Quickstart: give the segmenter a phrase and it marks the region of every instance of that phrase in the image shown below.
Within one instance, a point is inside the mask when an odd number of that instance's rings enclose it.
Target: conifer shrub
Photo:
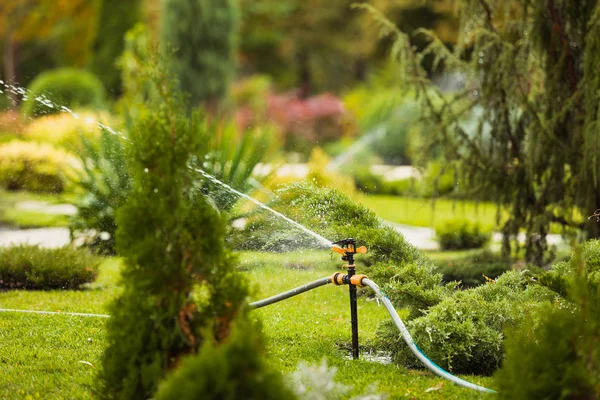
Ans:
[[[237,45],[238,7],[234,0],[165,0],[163,5],[161,16],[161,38],[164,45],[177,49],[172,61],[173,70],[177,76],[182,88],[190,92],[192,104],[219,102],[224,97],[235,74],[235,50]]]
[[[201,115],[195,112],[187,118],[183,100],[173,89],[173,83],[161,65],[149,67],[148,75],[162,100],[150,108],[141,108],[129,132],[130,145],[126,150],[133,184],[126,202],[117,212],[117,252],[124,257],[123,292],[109,308],[112,316],[107,325],[107,347],[103,356],[99,393],[104,398],[142,399],[153,398],[161,380],[180,366],[185,356],[200,352],[200,365],[207,357],[202,358],[202,351],[227,342],[231,336],[233,321],[240,313],[248,292],[246,283],[234,270],[234,258],[224,245],[225,221],[198,188],[199,174],[187,167],[194,156],[203,158],[206,153],[207,134]],[[229,370],[241,382],[246,375],[243,366],[233,363]],[[247,352],[256,351],[256,346],[248,346]],[[222,362],[230,362],[221,356]],[[253,372],[251,364],[247,371]],[[251,359],[247,353],[243,358]]]
[[[454,373],[483,374],[491,374],[500,366],[504,352],[503,348],[504,330],[509,327],[517,325],[524,317],[526,311],[549,303],[557,297],[556,293],[544,287],[534,284],[529,275],[510,270],[498,278],[495,283],[491,283],[469,290],[455,292],[427,310],[426,315],[407,321],[407,326],[416,343],[430,359],[443,368]],[[400,337],[397,328],[391,324],[385,324],[380,331],[381,346],[390,350],[394,361],[409,367],[418,368],[423,367]]]
[[[409,309],[412,315],[419,315],[430,306],[436,304],[455,289],[456,283],[442,284],[442,275],[434,272],[435,266],[414,247],[405,240],[402,235],[389,226],[385,226],[375,214],[364,206],[355,203],[345,195],[336,190],[316,187],[310,184],[298,183],[290,186],[278,192],[278,198],[269,204],[292,219],[300,223],[328,239],[334,241],[350,237],[356,239],[359,246],[366,245],[370,252],[365,256],[357,257],[357,261],[369,265],[368,269],[361,271],[367,274],[383,288],[393,302]],[[280,219],[267,216],[268,224],[263,234],[273,239],[283,235],[287,238],[295,238],[295,243],[303,247],[309,246],[320,247],[325,245]],[[249,235],[257,235],[262,233],[249,231]]]
[[[91,282],[95,279],[101,259],[92,255],[88,251],[67,246],[61,248],[51,249],[42,248],[36,245],[21,245],[0,248],[0,289],[23,289],[40,290],[63,289],[77,289],[80,285]]]
[[[71,108],[83,107],[102,108],[104,104],[105,91],[102,84],[95,75],[88,71],[72,68],[62,68],[44,72],[38,75],[31,83],[28,88],[29,92],[27,100],[23,102],[22,109],[23,114],[29,117],[60,112],[60,107],[63,106]],[[53,103],[53,107],[49,107],[43,104],[38,98],[44,97]]]
[[[32,142],[15,140],[0,145],[0,186],[9,190],[25,190],[44,193],[61,193],[68,187],[69,177],[72,177],[78,165],[75,157],[62,150],[57,149],[47,144],[40,144]]]
[[[539,280],[560,290],[564,296],[559,301],[541,308],[529,310],[526,320],[516,328],[507,331],[506,348],[506,355],[502,368],[496,373],[495,378],[499,388],[499,396],[503,399],[530,399],[535,398],[556,399],[560,398],[577,399],[593,399],[600,398],[600,311],[597,307],[600,303],[600,242],[595,240],[586,243],[579,248],[568,263],[562,263]]]
[[[442,250],[460,250],[482,248],[491,238],[491,233],[483,230],[480,225],[466,220],[453,220],[437,228],[436,229],[436,236]]]
[[[508,259],[500,254],[492,252],[488,250],[484,250],[467,256],[456,259],[445,261],[438,261],[436,271],[442,274],[444,282],[460,281],[462,287],[474,287],[486,283],[486,277],[494,279],[511,269],[512,262]]]
[[[282,374],[271,369],[265,362],[261,353],[256,350],[263,347],[263,339],[259,327],[245,316],[239,316],[233,325],[228,339],[219,344],[211,340],[206,340],[197,355],[192,355],[185,358],[177,370],[169,376],[161,385],[155,397],[156,400],[185,400],[201,399],[212,400],[261,399],[269,400],[290,399],[296,398],[293,393],[284,382]]]

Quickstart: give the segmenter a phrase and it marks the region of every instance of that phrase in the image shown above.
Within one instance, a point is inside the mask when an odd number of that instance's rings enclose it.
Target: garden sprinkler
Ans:
[[[347,270],[347,276],[340,273],[335,274],[332,278],[332,282],[337,285],[348,284],[349,288],[351,317],[352,345],[352,353],[353,359],[359,359],[358,330],[357,301],[357,286],[362,286],[362,279],[367,277],[364,275],[355,275],[354,254],[358,253],[363,254],[367,253],[367,249],[364,245],[356,249],[356,243],[354,239],[348,238],[333,243],[332,251],[342,254],[342,260],[348,263],[344,266]]]

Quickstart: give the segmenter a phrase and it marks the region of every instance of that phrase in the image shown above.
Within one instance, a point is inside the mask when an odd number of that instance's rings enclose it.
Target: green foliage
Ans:
[[[491,239],[491,233],[488,231],[483,231],[480,225],[466,220],[456,220],[448,222],[444,225],[436,228],[436,235],[442,250],[453,250],[474,249],[483,247]]]
[[[125,34],[130,29],[141,19],[141,0],[136,0],[124,2],[119,0],[101,0],[97,34],[93,46],[94,50],[90,68],[96,75],[108,90],[112,97],[116,97],[120,91],[120,78],[119,71],[116,66],[116,60],[122,53],[124,49]]]
[[[76,163],[73,157],[64,151],[56,149],[47,144],[19,141],[12,141],[0,146],[0,186],[9,190],[26,190],[45,193],[60,193],[64,191],[67,185],[68,177],[72,175]]]
[[[88,71],[71,68],[62,68],[41,73],[32,81],[28,88],[29,91],[27,100],[23,102],[22,111],[26,116],[36,116],[60,112],[60,107],[64,106],[72,109],[78,107],[83,107],[87,106],[95,108],[102,108],[104,104],[105,90],[102,84],[95,75]],[[51,108],[43,104],[38,98],[45,98],[53,103],[54,107]]]
[[[557,304],[530,311],[526,322],[507,333],[506,348],[506,358],[502,367],[495,376],[501,399],[557,398],[591,399],[600,397],[600,352],[598,344],[600,340],[600,312],[597,307],[600,302],[600,243],[592,240],[578,249],[567,265],[561,266],[560,271],[551,271],[557,274],[563,274],[565,294],[568,301],[562,301]]]
[[[407,325],[415,341],[425,354],[441,367],[454,373],[491,374],[499,367],[503,358],[503,332],[505,328],[516,325],[524,319],[526,311],[551,302],[557,295],[549,289],[533,284],[529,276],[515,271],[509,271],[498,278],[495,283],[488,284],[469,290],[455,292],[427,310],[427,314],[407,322]],[[392,351],[392,356],[395,361],[412,368],[421,367],[420,363],[399,337],[397,330],[392,324],[383,324],[380,334],[381,345]]]
[[[547,237],[552,222],[584,230],[589,237],[600,237],[600,226],[593,221],[571,218],[577,210],[595,210],[598,204],[600,159],[598,155],[598,118],[600,81],[597,68],[600,7],[599,1],[498,2],[463,0],[456,3],[460,22],[460,35],[454,48],[450,50],[433,32],[422,29],[418,32],[430,42],[423,52],[416,51],[413,39],[368,5],[361,5],[371,11],[382,28],[382,34],[391,36],[394,41],[392,51],[403,71],[404,81],[413,82],[426,111],[424,115],[438,126],[428,138],[424,151],[437,155],[441,152],[445,163],[457,165],[463,180],[469,183],[466,194],[492,199],[511,210],[502,228],[504,236],[503,249],[506,255],[519,246],[516,236],[522,230],[526,231],[525,258],[529,262],[544,266],[548,249]],[[465,89],[451,95],[444,93],[430,81],[424,62],[426,58],[434,59],[433,64],[466,77]]]
[[[83,241],[83,245],[88,246],[94,251],[103,254],[116,254],[116,232],[117,228],[115,217],[117,211],[125,201],[131,186],[131,180],[127,168],[122,140],[120,136],[102,130],[99,144],[94,144],[83,137],[83,149],[79,154],[83,166],[73,183],[80,189],[78,198],[75,203],[78,209],[77,213],[72,219],[70,225],[71,237],[79,241]]]
[[[399,196],[405,195],[409,195],[416,183],[413,179],[409,178],[396,181],[388,181],[379,175],[372,173],[369,168],[362,168],[353,172],[354,181],[357,189],[366,194],[375,194]]]
[[[480,285],[486,283],[484,275],[493,280],[505,272],[511,269],[511,261],[505,257],[499,254],[485,250],[468,256],[443,262],[441,261],[437,262],[436,272],[442,273],[444,282],[460,281],[462,287],[471,287]]]
[[[359,259],[370,265],[369,275],[382,286],[392,301],[410,309],[411,313],[418,315],[426,308],[439,302],[451,291],[455,284],[440,286],[442,275],[434,272],[434,266],[399,234],[392,228],[384,225],[376,215],[364,207],[356,204],[345,195],[335,190],[317,187],[307,184],[295,184],[278,193],[279,197],[270,205],[280,210],[287,216],[325,237],[334,241],[352,236],[361,245],[366,245],[370,254]],[[277,218],[267,215],[258,226],[250,224],[244,232],[253,241],[261,237],[268,239],[267,246],[275,247],[281,238],[294,245],[293,248],[315,246],[323,247],[323,243],[317,242],[309,235]],[[258,227],[266,227],[265,232],[252,230]]]
[[[167,0],[163,2],[161,25],[162,44],[177,50],[172,57],[172,66],[182,89],[190,93],[192,106],[203,102],[213,106],[225,96],[235,73],[235,52],[237,44],[238,11],[236,0]]]
[[[234,123],[219,121],[212,123],[205,123],[208,151],[203,159],[199,153],[197,160],[201,160],[200,167],[218,180],[243,193],[248,193],[261,189],[264,182],[268,179],[271,174],[257,176],[254,171],[258,164],[262,162],[272,161],[276,155],[279,147],[276,132],[268,127],[258,127],[239,132]],[[202,185],[202,191],[212,199],[219,210],[228,211],[236,204],[239,198],[228,189],[209,180],[203,180]]]
[[[193,156],[206,154],[206,134],[200,115],[196,112],[186,119],[183,99],[171,90],[173,86],[163,66],[149,66],[148,74],[162,99],[161,103],[141,110],[129,133],[131,145],[127,148],[133,185],[126,202],[117,212],[117,251],[124,257],[123,292],[110,307],[112,317],[107,323],[108,347],[104,353],[100,393],[107,398],[145,399],[153,396],[161,379],[180,362],[183,356],[197,351],[205,341],[221,342],[227,339],[232,321],[247,296],[246,284],[233,272],[233,258],[224,248],[224,221],[196,188],[197,174],[187,167]]]
[[[198,354],[186,357],[177,370],[164,381],[154,398],[161,400],[212,399],[216,400],[255,399],[270,399],[275,400],[296,398],[293,394],[285,385],[281,373],[275,371],[265,363],[261,354],[255,350],[263,347],[263,342],[258,325],[249,321],[246,316],[239,316],[233,326],[229,339],[220,345],[209,340],[205,341]]]
[[[53,249],[40,248],[36,245],[18,245],[4,248],[0,248],[0,289],[30,289],[39,290],[62,289],[76,289],[82,284],[92,282],[96,277],[100,260],[86,251],[66,246],[61,248]]]

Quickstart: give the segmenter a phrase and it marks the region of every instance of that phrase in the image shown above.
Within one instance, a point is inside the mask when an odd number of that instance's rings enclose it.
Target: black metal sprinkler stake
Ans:
[[[351,315],[352,349],[352,353],[353,359],[359,359],[358,327],[357,302],[357,292],[356,285],[351,283],[351,277],[355,275],[354,254],[357,254],[355,239],[350,238],[332,243],[338,245],[342,248],[337,250],[335,251],[342,253],[341,251],[343,248],[343,253],[342,260],[348,262],[345,266],[347,269],[347,282],[349,286],[350,305]],[[366,253],[366,247],[360,247],[357,252]]]

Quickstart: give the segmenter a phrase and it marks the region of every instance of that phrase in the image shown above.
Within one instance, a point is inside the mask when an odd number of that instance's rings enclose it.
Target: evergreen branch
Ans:
[[[565,33],[564,28],[557,10],[556,9],[554,4],[554,0],[547,0],[547,7],[552,19],[553,23],[553,30],[560,35],[563,50],[567,55],[568,70],[571,87],[572,92],[575,93],[577,89],[577,80],[575,68],[575,62],[573,54],[570,47],[570,40]]]

